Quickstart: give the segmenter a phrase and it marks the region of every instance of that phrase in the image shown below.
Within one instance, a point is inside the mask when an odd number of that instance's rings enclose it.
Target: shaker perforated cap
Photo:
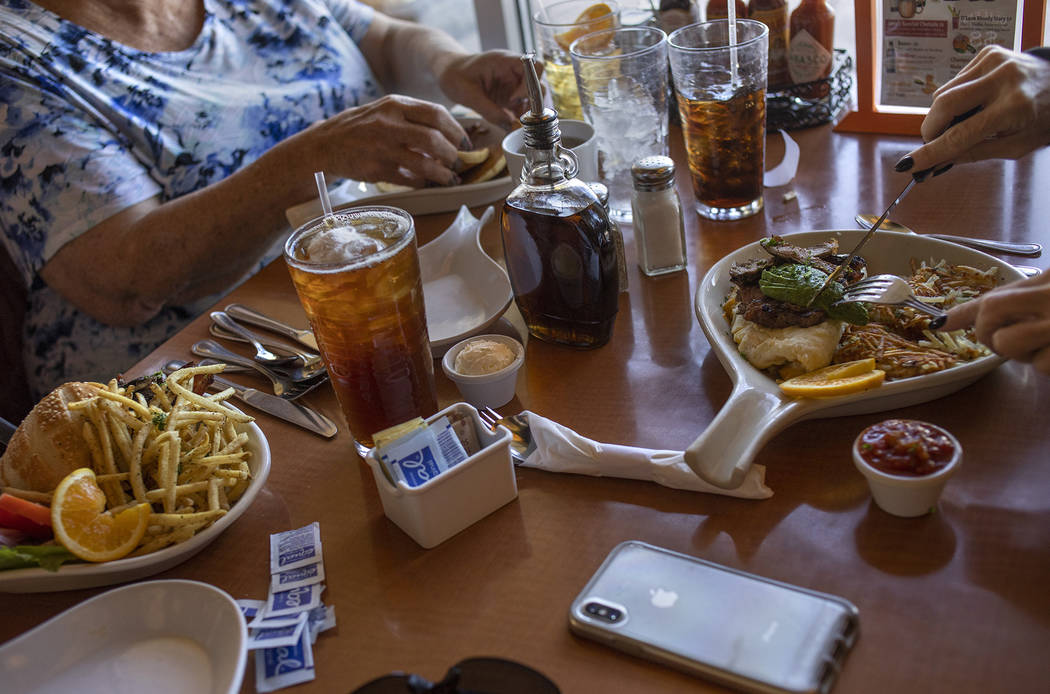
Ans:
[[[670,157],[662,155],[651,155],[638,159],[633,165],[631,171],[633,183],[636,190],[647,191],[661,190],[674,185],[675,166],[673,161]]]

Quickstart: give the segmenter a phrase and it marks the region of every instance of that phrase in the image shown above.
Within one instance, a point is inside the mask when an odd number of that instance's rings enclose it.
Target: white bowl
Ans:
[[[869,464],[861,455],[860,446],[863,435],[872,427],[867,428],[858,435],[853,444],[852,453],[855,466],[865,476],[877,506],[890,514],[903,517],[913,517],[927,514],[934,509],[948,479],[956,472],[962,461],[962,449],[957,439],[947,430],[927,422],[920,422],[925,425],[948,437],[952,444],[954,451],[951,460],[945,465],[931,474],[921,475],[902,475],[888,473]]]
[[[469,338],[458,343],[446,352],[442,360],[442,367],[447,376],[454,381],[466,401],[478,408],[489,407],[499,407],[512,400],[515,394],[517,374],[524,361],[524,347],[519,341],[505,335],[487,334]],[[456,371],[454,365],[457,357],[470,343],[487,340],[504,344],[514,352],[515,358],[511,363],[498,371],[489,374],[473,375],[463,374]]]
[[[239,691],[246,663],[246,625],[235,602],[226,592],[205,583],[183,580],[162,580],[137,583],[111,590],[80,603],[0,647],[0,678],[4,691],[46,691],[115,692],[148,691],[154,694],[185,692],[233,693]]]

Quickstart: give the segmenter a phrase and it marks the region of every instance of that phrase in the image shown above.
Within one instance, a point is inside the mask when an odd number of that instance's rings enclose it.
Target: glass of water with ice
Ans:
[[[595,127],[599,154],[599,164],[602,180],[609,189],[610,215],[621,221],[631,221],[631,165],[638,159],[646,156],[667,154],[668,112],[668,79],[667,36],[662,30],[652,27],[621,27],[584,35],[571,43],[570,50],[585,119]]]

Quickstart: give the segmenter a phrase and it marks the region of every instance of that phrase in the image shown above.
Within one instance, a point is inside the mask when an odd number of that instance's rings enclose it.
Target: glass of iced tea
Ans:
[[[533,17],[536,42],[544,65],[544,76],[551,88],[553,104],[561,119],[584,120],[569,48],[574,40],[591,32],[618,27],[620,23],[620,6],[613,0],[598,2],[594,0],[562,0],[554,2],[545,0],[533,4],[537,9]]]
[[[672,78],[677,97],[697,210],[704,217],[716,220],[735,220],[755,214],[763,208],[763,191],[768,35],[767,26],[755,20],[737,19],[734,42],[731,46],[729,20],[719,20],[688,25],[673,32],[668,39]]]
[[[356,207],[313,220],[296,229],[285,244],[285,259],[296,289],[318,343],[319,349],[359,453],[364,456],[373,445],[373,434],[417,416],[426,417],[437,411],[433,365],[428,335],[413,218],[407,212],[390,206]]]

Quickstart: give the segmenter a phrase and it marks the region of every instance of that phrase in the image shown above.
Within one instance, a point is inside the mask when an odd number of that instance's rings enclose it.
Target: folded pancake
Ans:
[[[30,412],[17,428],[0,460],[0,486],[40,492],[51,492],[67,474],[78,468],[92,466],[91,453],[83,437],[82,428],[87,416],[83,410],[70,410],[66,404],[91,397],[97,393],[95,385],[79,382],[70,382],[58,387],[42,399]]]

